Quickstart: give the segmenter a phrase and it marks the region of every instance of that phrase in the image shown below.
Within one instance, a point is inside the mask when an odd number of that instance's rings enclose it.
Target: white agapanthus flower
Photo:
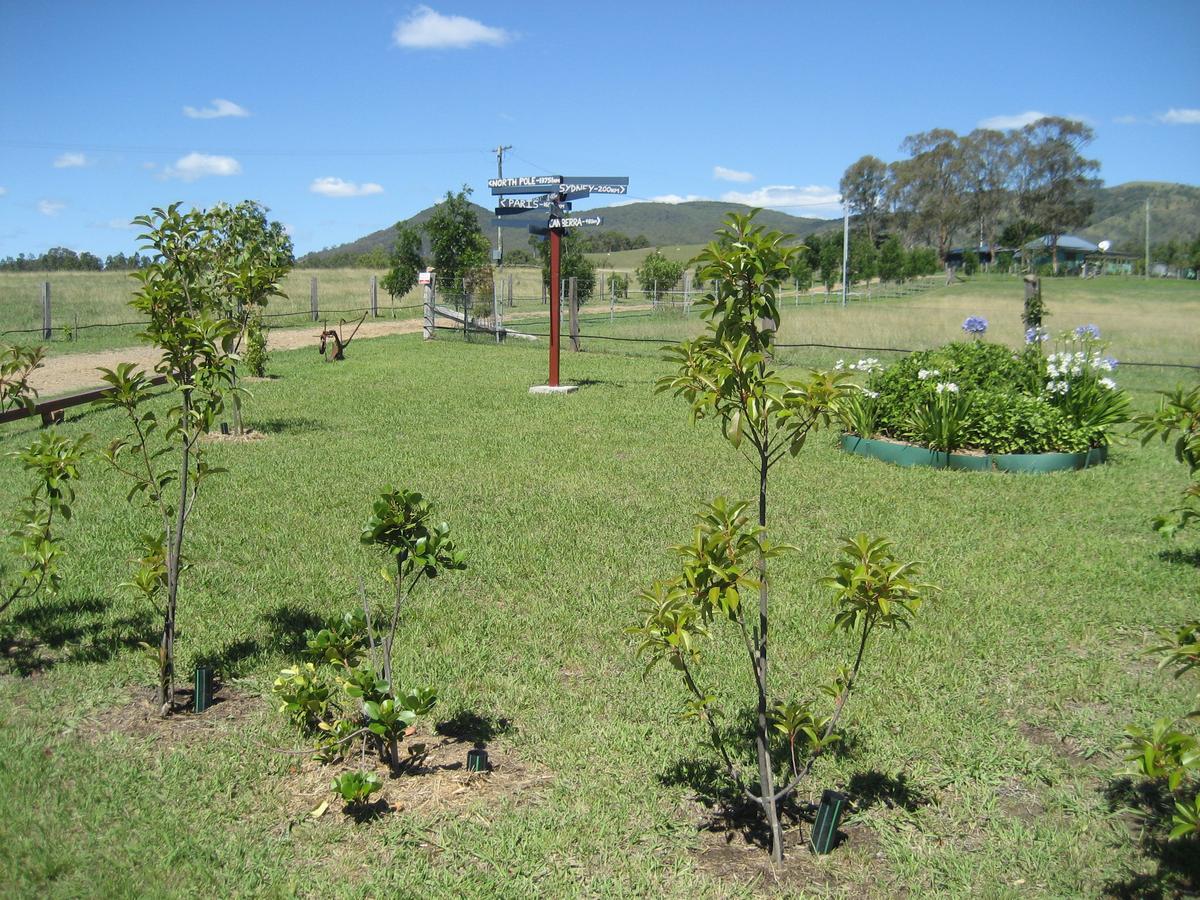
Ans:
[[[1069,392],[1070,386],[1069,382],[1065,380],[1058,381],[1052,380],[1046,384],[1046,391],[1049,393],[1065,394]]]
[[[1109,390],[1115,390],[1117,387],[1115,381],[1107,377],[1103,377],[1097,381],[1100,385]]]
[[[926,380],[932,377],[940,375],[940,370],[934,369],[926,370],[928,369],[921,369],[918,373],[919,380]]]
[[[936,386],[936,392],[941,395],[943,392],[958,393],[959,389],[956,383],[951,382],[947,383],[938,383]]]
[[[834,367],[836,371],[841,371],[845,368],[845,363],[843,359],[838,359]]]
[[[851,370],[867,373],[883,369],[882,365],[877,358],[866,358],[860,360],[856,363],[851,364],[848,368]]]

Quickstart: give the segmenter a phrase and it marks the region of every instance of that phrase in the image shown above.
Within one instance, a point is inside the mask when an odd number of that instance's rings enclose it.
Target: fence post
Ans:
[[[507,291],[508,307],[515,307],[515,303],[513,291],[514,282],[513,279],[513,275],[510,274],[507,279]]]
[[[316,275],[310,277],[310,301],[311,317],[313,321],[319,321],[318,290],[318,280]]]
[[[685,271],[684,278],[684,300],[683,298],[685,316],[690,314],[692,279],[692,271]]]
[[[51,319],[51,290],[49,281],[44,281],[41,286],[41,299],[43,320],[42,331],[42,338],[47,340],[51,338],[52,334]]]
[[[500,309],[502,305],[502,299],[503,285],[493,281],[493,326],[495,333],[496,343],[499,344],[501,340],[501,326]]]
[[[433,340],[435,335],[434,294],[432,279],[431,281],[423,286],[423,302],[424,306],[423,321],[423,340],[428,341]]]
[[[569,318],[570,336],[572,344],[572,350],[579,353],[580,347],[580,340],[578,314],[577,277],[571,277],[569,280]]]
[[[547,302],[547,284],[543,281],[541,285],[541,301],[544,306]]]
[[[371,275],[370,292],[370,300],[371,314],[373,318],[378,317],[378,303],[377,280],[377,275]]]

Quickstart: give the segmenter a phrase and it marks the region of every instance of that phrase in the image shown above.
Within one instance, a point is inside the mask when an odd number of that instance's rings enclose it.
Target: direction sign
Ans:
[[[495,191],[511,188],[534,186],[546,187],[561,184],[563,180],[561,176],[545,175],[546,176],[516,177],[491,179],[487,182],[489,187]]]
[[[497,209],[508,209],[531,210],[550,207],[558,202],[558,195],[546,195],[539,197],[519,198],[500,197]],[[570,208],[568,203],[566,208]]]
[[[577,191],[587,191],[598,194],[604,194],[623,195],[628,193],[628,177],[572,176],[563,176],[560,190],[564,190],[569,193]]]
[[[532,223],[545,227],[546,218],[543,214],[542,216],[525,216],[521,217],[513,216],[508,216],[500,218],[494,218],[491,223],[497,227],[524,227],[528,226]]]
[[[599,216],[584,217],[578,216],[576,217],[571,217],[551,218],[546,226],[549,228],[571,228],[589,226],[600,226],[603,222],[603,218]]]

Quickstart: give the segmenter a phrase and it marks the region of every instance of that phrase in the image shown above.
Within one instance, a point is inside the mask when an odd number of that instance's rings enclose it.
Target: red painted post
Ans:
[[[561,229],[552,228],[549,235],[550,243],[550,352],[549,385],[553,387],[559,387],[559,353],[561,296],[560,273]]]

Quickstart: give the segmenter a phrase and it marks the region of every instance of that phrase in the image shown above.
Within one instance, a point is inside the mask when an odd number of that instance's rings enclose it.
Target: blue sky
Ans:
[[[865,153],[896,160],[905,135],[941,126],[964,132],[986,123],[1012,124],[1037,113],[1076,116],[1094,126],[1102,178],[1110,185],[1136,179],[1200,183],[1200,22],[1194,2],[1051,4],[875,3],[481,3],[470,0],[430,0],[430,6],[394,2],[10,3],[0,11],[0,257],[61,245],[102,254],[136,249],[129,218],[177,200],[197,206],[255,198],[291,228],[298,253],[340,243],[406,218],[466,182],[485,206],[498,143],[511,144],[504,174],[629,175],[632,198],[728,198],[804,215],[837,216],[837,183],[846,166]]]

